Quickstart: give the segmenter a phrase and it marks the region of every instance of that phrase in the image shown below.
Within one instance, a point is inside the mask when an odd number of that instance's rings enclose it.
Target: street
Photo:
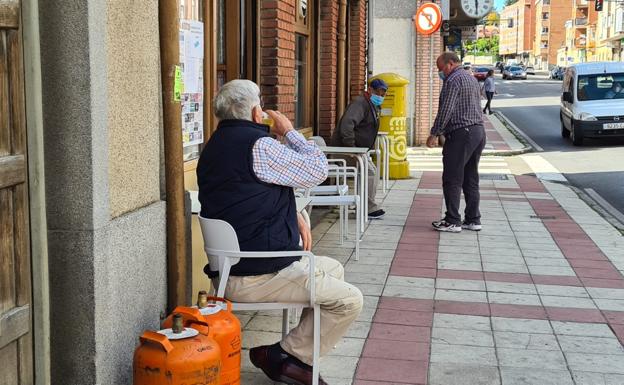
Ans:
[[[538,148],[539,154],[561,172],[573,186],[581,189],[605,208],[621,220],[621,216],[607,206],[612,205],[620,213],[624,213],[624,164],[623,139],[586,140],[583,147],[574,147],[570,140],[562,138],[559,117],[559,100],[561,91],[561,81],[550,80],[542,76],[529,76],[528,80],[503,81],[497,74],[497,92],[493,104],[493,109],[502,113],[514,124],[534,141],[543,151]]]

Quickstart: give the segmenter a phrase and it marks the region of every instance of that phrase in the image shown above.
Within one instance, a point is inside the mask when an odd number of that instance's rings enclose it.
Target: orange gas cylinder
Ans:
[[[184,327],[184,322],[181,315],[175,314],[173,318],[171,329],[160,330],[159,332],[147,331],[140,336],[140,344],[135,351],[133,365],[133,385],[183,385],[188,384],[219,385],[221,358],[220,346],[209,335],[209,326],[200,323],[186,322],[190,327]]]
[[[241,329],[240,322],[232,312],[232,307],[231,302],[219,297],[209,297],[205,291],[199,291],[197,307],[178,307],[174,309],[174,313],[179,313],[185,319],[191,320],[196,319],[200,316],[202,320],[208,324],[210,329],[210,335],[219,345],[221,349],[221,385],[240,385],[241,357]],[[170,327],[172,320],[171,315],[163,323],[163,327]]]

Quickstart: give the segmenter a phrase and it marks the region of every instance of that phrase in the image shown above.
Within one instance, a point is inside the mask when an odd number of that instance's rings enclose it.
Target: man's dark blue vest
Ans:
[[[268,136],[268,126],[242,120],[225,120],[221,122],[203,150],[198,163],[197,174],[202,217],[223,220],[232,225],[237,235],[241,251],[285,251],[300,250],[296,207],[293,188],[265,183],[259,180],[253,170],[252,148],[258,139]],[[301,258],[299,257],[286,258],[244,259],[232,267],[231,275],[242,276],[259,275],[277,272]],[[210,271],[208,275],[215,276],[217,271]]]

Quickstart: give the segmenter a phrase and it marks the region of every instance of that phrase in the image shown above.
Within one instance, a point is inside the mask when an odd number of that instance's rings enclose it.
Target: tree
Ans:
[[[489,26],[498,26],[500,22],[500,16],[496,11],[492,11],[485,17],[484,21],[484,25]]]
[[[509,6],[514,4],[519,0],[505,0],[505,6]]]

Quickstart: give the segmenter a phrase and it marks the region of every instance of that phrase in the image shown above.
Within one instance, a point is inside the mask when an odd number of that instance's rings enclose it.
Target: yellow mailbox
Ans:
[[[405,111],[406,107],[406,95],[408,80],[394,73],[382,73],[369,79],[369,83],[378,78],[386,82],[388,89],[384,100],[381,106],[380,119],[380,131],[388,132],[388,138],[390,141],[390,156],[389,175],[391,179],[405,179],[410,177],[409,164],[407,160],[407,134],[406,115]]]

